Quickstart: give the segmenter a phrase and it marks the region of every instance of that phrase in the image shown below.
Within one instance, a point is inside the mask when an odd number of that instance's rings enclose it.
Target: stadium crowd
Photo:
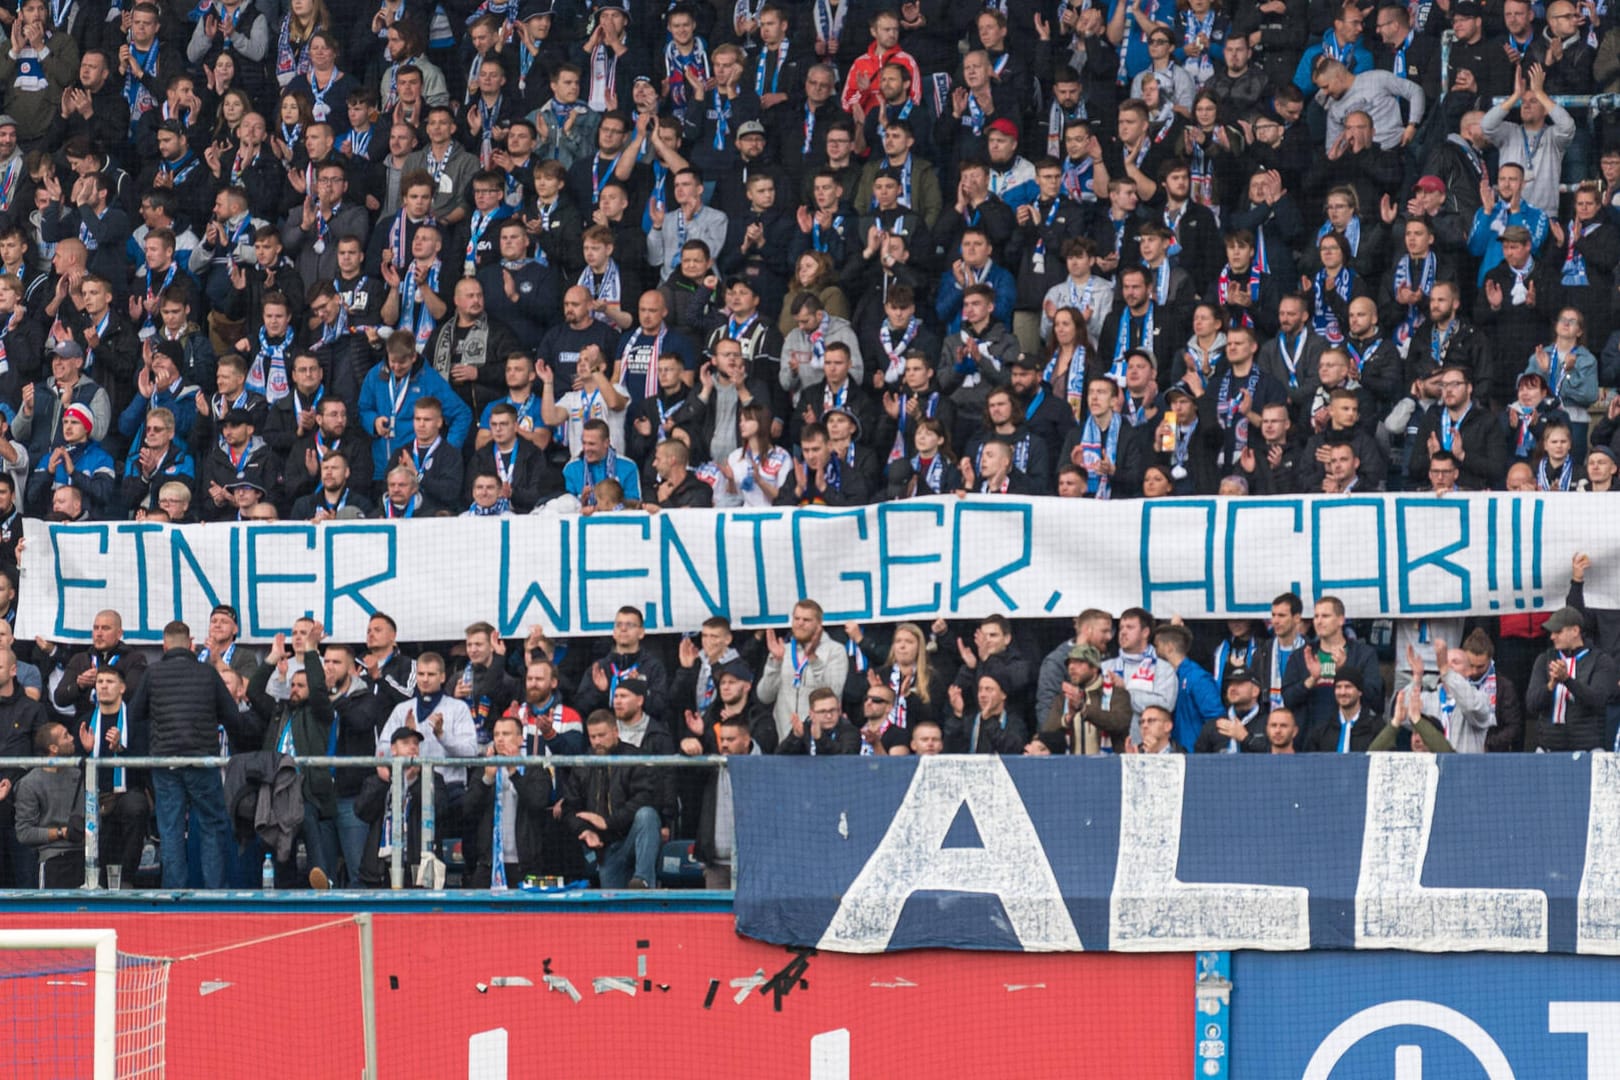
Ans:
[[[1620,130],[1607,112],[1620,88],[1620,35],[1600,1],[1431,0],[1397,3],[1027,0],[739,0],[733,5],[585,0],[213,0],[192,4],[26,0],[0,16],[0,427],[0,557],[15,567],[21,517],[199,522],[859,503],[958,492],[1110,499],[1386,490],[1613,491],[1620,453]],[[330,644],[307,622],[261,658],[222,607],[205,630],[171,626],[160,656],[125,645],[117,612],[102,613],[89,650],[0,638],[0,730],[6,754],[425,752],[774,753],[1364,750],[1394,744],[1463,751],[1611,747],[1616,613],[1586,611],[1579,558],[1568,610],[1487,620],[1346,627],[1342,604],[1279,596],[1269,626],[1159,624],[1145,611],[1083,613],[1076,622],[828,628],[807,600],[786,632],[644,641],[639,613],[621,612],[610,642],[507,641],[479,623],[459,643],[402,643],[381,615],[362,644]],[[727,880],[733,824],[725,774],[621,768],[569,772],[441,769],[413,776],[413,814],[429,796],[475,883],[594,870],[602,884],[651,884],[660,840],[689,836],[716,883]],[[209,769],[135,775],[104,769],[105,850],[131,875],[155,817],[166,883],[240,881],[262,850],[233,856],[225,788]],[[381,883],[394,837],[382,775],[300,773],[307,864],[349,882]],[[76,769],[47,765],[0,779],[0,872],[10,884],[72,879]],[[277,880],[296,873],[282,844]]]

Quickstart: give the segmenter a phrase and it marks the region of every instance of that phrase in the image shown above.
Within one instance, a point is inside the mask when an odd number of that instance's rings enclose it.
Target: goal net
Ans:
[[[152,920],[120,925],[120,929],[0,929],[0,1077],[10,1080],[214,1080],[250,1069],[271,1076],[315,1075],[375,1080],[377,1051],[371,916],[360,913],[270,932],[257,916],[221,916],[188,942],[195,950],[160,957],[164,945],[143,930]],[[120,951],[120,941],[142,952]]]
[[[117,952],[115,930],[39,929],[35,930],[0,930],[0,1030],[5,1032],[7,1075],[22,1080],[154,1078],[163,1076],[169,960]]]

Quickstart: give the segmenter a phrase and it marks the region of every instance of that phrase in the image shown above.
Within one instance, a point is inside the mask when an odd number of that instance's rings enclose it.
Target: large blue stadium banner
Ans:
[[[1581,550],[1594,558],[1586,596],[1594,606],[1620,607],[1620,532],[1605,523],[1610,496],[1569,494],[1552,497],[1494,494],[1099,501],[978,497],[911,500],[863,507],[706,510],[566,516],[544,513],[513,518],[171,526],[144,522],[28,523],[19,636],[87,641],[94,613],[109,607],[123,612],[126,639],[153,642],[172,618],[200,624],[216,602],[236,605],[246,640],[264,640],[307,614],[341,637],[356,638],[373,611],[390,613],[408,641],[458,637],[471,611],[490,618],[505,635],[538,623],[554,638],[605,633],[620,605],[640,607],[651,630],[693,631],[710,615],[727,616],[737,628],[784,625],[799,597],[820,600],[830,622],[1067,614],[1089,606],[1118,611],[1133,605],[1190,618],[1265,615],[1275,594],[1338,595],[1356,617],[1486,615],[1557,608],[1567,585],[1570,556]]]
[[[1027,759],[969,755],[911,758],[739,759],[733,766],[739,865],[735,910],[740,933],[774,943],[856,952],[935,947],[1017,950],[1106,950],[1129,951],[1374,949],[1620,954],[1620,761],[1612,755],[1446,756],[1390,753],[1296,758],[1166,755]]]
[[[1266,954],[1249,952],[1232,956],[1231,1065],[1234,1075],[1332,1080],[1372,1077],[1481,1077],[1487,1080],[1546,1078],[1604,1080],[1620,1073],[1620,966],[1599,958],[1566,956],[1506,957],[1478,954],[1439,956],[1330,953]]]

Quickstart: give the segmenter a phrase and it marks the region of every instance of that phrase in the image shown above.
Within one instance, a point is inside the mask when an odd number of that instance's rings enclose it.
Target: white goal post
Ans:
[[[100,1080],[163,1080],[167,1066],[167,994],[173,966],[307,934],[353,927],[357,933],[359,958],[359,1026],[363,1034],[364,1080],[377,1080],[376,1007],[372,915],[362,911],[308,926],[227,943],[183,956],[161,956],[119,952],[117,931],[110,929],[0,929],[0,984],[9,979],[46,979],[45,987],[59,985],[84,986],[82,981],[63,983],[64,971],[74,976],[92,972],[93,1032],[88,1055],[81,1028],[76,1031],[74,1074]],[[35,972],[19,957],[8,965],[22,970],[7,975],[5,954],[29,951],[80,952],[81,958],[66,964],[53,958],[49,967]],[[83,991],[75,999],[76,1026],[83,1023]],[[8,1061],[0,1050],[0,1078],[17,1074],[4,1072]],[[54,1078],[63,1074],[56,1070],[29,1075]],[[0,1003],[0,1021],[7,1020],[4,1003]],[[5,1031],[0,1026],[0,1044],[5,1042]],[[85,952],[93,952],[93,961],[82,957]],[[86,1057],[92,1065],[86,1073]]]
[[[117,932],[110,929],[0,929],[0,951],[41,950],[94,950],[93,1080],[115,1080],[117,1047]]]

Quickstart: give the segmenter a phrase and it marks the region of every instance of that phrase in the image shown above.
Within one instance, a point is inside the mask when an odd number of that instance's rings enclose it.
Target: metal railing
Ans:
[[[404,810],[409,768],[474,768],[514,766],[552,768],[596,768],[638,766],[661,768],[726,768],[727,758],[722,755],[687,756],[573,755],[445,757],[288,756],[301,768],[390,768],[390,795],[388,812],[394,836],[405,837],[409,821]],[[41,757],[0,757],[0,769],[83,768],[85,799],[84,834],[85,890],[100,891],[99,804],[98,778],[102,769],[224,768],[231,759],[218,755],[203,757],[154,756],[45,758]],[[420,850],[424,858],[433,851],[436,827],[434,799],[426,796],[422,801]],[[404,842],[391,844],[389,876],[391,890],[405,888]],[[738,859],[734,849],[732,859],[734,881]],[[17,797],[14,784],[11,797]]]
[[[1594,125],[1597,114],[1601,112],[1620,110],[1620,93],[1597,93],[1580,95],[1550,95],[1550,99],[1558,106],[1567,110],[1580,110],[1586,112],[1588,126]],[[1441,33],[1440,67],[1440,81],[1442,97],[1449,92],[1451,77],[1451,51],[1456,41],[1454,31],[1447,29]],[[1492,105],[1501,104],[1509,100],[1509,96],[1499,96],[1490,100]]]

